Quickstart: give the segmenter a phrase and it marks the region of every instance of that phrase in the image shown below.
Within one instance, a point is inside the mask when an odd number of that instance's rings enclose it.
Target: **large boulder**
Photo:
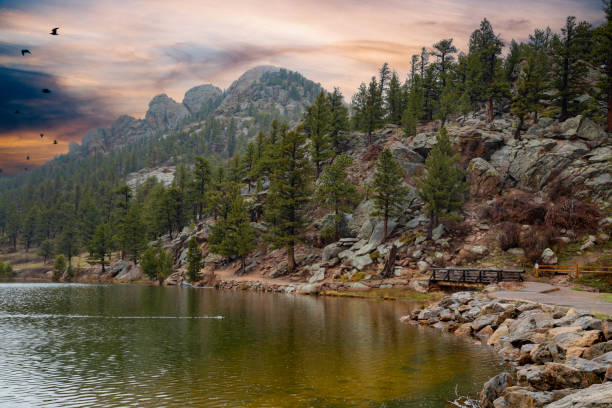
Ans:
[[[154,131],[163,131],[167,129],[176,129],[186,117],[190,115],[188,109],[182,104],[176,102],[165,94],[161,94],[156,96],[150,101],[148,109],[145,116],[145,120]]]
[[[391,151],[394,158],[401,166],[404,170],[406,175],[409,177],[413,176],[423,169],[424,158],[420,154],[413,150],[412,150],[405,146],[401,145],[391,146]]]
[[[499,172],[488,162],[481,158],[475,158],[470,161],[467,172],[470,183],[470,193],[472,197],[485,198],[490,198],[499,193],[501,186],[501,181]]]
[[[553,265],[557,264],[557,257],[555,253],[549,248],[547,248],[542,252],[541,257],[542,263],[546,265]]]
[[[600,384],[595,384],[564,397],[546,406],[548,408],[612,408],[612,386],[610,382]]]
[[[323,248],[322,253],[322,262],[328,262],[332,259],[338,256],[339,253],[343,251],[343,247],[341,246],[336,242],[337,243],[332,243]]]
[[[385,239],[387,237],[391,234],[397,225],[397,220],[394,218],[389,218],[387,222],[387,234],[388,235],[384,236],[384,220],[380,220],[376,223],[369,239],[368,244],[372,245],[376,247],[382,243]]]
[[[353,236],[357,236],[361,239],[369,239],[375,224],[376,224],[376,219],[370,215],[375,211],[374,204],[374,200],[368,199],[369,200],[364,200],[356,207],[348,224],[348,228],[353,232]]]
[[[222,95],[222,90],[211,84],[204,84],[192,88],[187,91],[184,96],[183,103],[192,115],[199,113],[202,107],[213,101]]]
[[[504,372],[504,373],[499,374],[492,378],[484,384],[483,389],[480,394],[480,401],[481,407],[486,408],[492,408],[494,407],[493,403],[503,392],[511,383],[511,379],[509,374]]]

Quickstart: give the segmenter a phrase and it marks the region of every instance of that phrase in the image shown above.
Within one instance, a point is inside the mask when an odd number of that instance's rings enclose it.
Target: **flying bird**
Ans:
[[[42,133],[40,133],[40,137],[43,138],[44,134]]]
[[[26,160],[30,160],[30,156],[28,156],[30,155],[26,156]]]
[[[57,32],[59,29],[59,27],[55,27],[57,28],[53,28],[50,33],[50,35],[59,35],[59,33]]]
[[[43,94],[44,93],[48,93],[47,94],[52,92],[48,89],[46,88],[44,89],[42,89]]]
[[[57,140],[53,140],[55,141],[52,143],[56,145],[57,144]]]
[[[31,54],[30,50],[26,49],[22,49],[21,52],[22,56],[24,56],[26,54]]]

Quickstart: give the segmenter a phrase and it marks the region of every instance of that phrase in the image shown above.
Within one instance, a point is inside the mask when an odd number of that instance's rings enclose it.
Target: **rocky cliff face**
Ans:
[[[107,128],[92,129],[82,139],[81,147],[74,145],[70,153],[87,155],[96,152],[108,152],[114,149],[119,149],[142,138],[154,136],[154,135],[183,128],[195,133],[206,127],[206,119],[202,114],[211,112],[222,129],[228,127],[233,119],[239,136],[250,137],[254,135],[255,130],[267,126],[272,119],[280,119],[294,123],[300,118],[306,107],[311,103],[322,88],[317,84],[296,73],[272,66],[258,66],[247,71],[233,83],[224,95],[221,89],[210,84],[200,85],[190,89],[185,94],[181,104],[164,94],[157,95],[151,100],[144,119],[138,119],[125,115],[120,117]],[[216,151],[222,151],[226,146],[225,133],[219,135],[223,140],[214,141]],[[192,124],[203,119],[196,126]]]

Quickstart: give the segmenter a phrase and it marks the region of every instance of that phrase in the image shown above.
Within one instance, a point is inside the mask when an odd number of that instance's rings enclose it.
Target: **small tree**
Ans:
[[[459,158],[455,153],[447,133],[446,128],[442,128],[436,138],[437,142],[430,152],[425,164],[425,173],[417,180],[417,187],[419,196],[425,205],[425,211],[430,219],[428,238],[431,238],[431,233],[440,216],[448,215],[452,212],[461,208],[465,199],[468,189],[463,169],[459,165]]]
[[[78,255],[79,249],[80,244],[78,234],[73,222],[68,223],[70,224],[65,225],[62,231],[59,236],[57,244],[56,252],[65,255],[68,259],[68,264],[71,265],[71,261],[72,257]]]
[[[172,257],[160,247],[149,247],[144,251],[140,265],[143,272],[152,279],[157,280],[161,285],[166,278],[172,274],[173,268]]]
[[[311,143],[311,154],[312,160],[315,166],[315,177],[318,178],[321,170],[322,165],[327,159],[331,157],[333,153],[331,140],[328,135],[330,122],[330,110],[329,101],[322,90],[313,104],[306,108],[306,112],[304,120],[304,130],[310,139]]]
[[[112,236],[109,224],[99,224],[96,228],[95,232],[89,247],[93,257],[96,259],[101,266],[103,275],[105,272],[105,266],[107,263],[105,259],[108,254],[110,256],[112,245]]]
[[[202,254],[198,244],[196,238],[192,236],[188,242],[187,263],[187,271],[190,281],[195,282],[198,280],[198,275],[200,271],[204,266]]]
[[[358,191],[354,184],[348,180],[346,170],[352,163],[352,159],[344,154],[337,157],[333,164],[329,165],[322,174],[317,191],[317,197],[322,206],[331,210],[334,215],[334,235],[336,240],[339,239],[340,232],[339,229],[345,212],[351,210],[354,204],[356,204],[358,197]]]
[[[401,215],[406,194],[408,193],[409,189],[403,185],[403,170],[393,157],[391,150],[386,148],[381,153],[376,164],[376,171],[374,176],[373,189],[373,197],[375,210],[371,215],[378,216],[382,216],[384,220],[384,228],[383,237],[387,236],[388,218]]]
[[[283,135],[278,146],[278,159],[271,175],[271,184],[266,201],[265,216],[270,225],[269,233],[266,238],[274,248],[287,248],[287,260],[289,274],[295,269],[294,248],[301,239],[307,224],[307,220],[303,214],[310,199],[310,175],[311,167],[306,153],[305,142],[305,136],[300,131],[290,131]]]
[[[248,216],[248,208],[246,203],[240,194],[236,194],[232,202],[230,211],[226,220],[221,220],[213,227],[213,231],[211,235],[211,248],[214,253],[225,256],[236,256],[240,258],[241,262],[241,272],[245,273],[245,265],[246,257],[255,247],[256,240],[254,228],[250,224]]]
[[[38,255],[43,257],[43,263],[46,264],[48,259],[49,260],[54,254],[53,247],[51,240],[47,239],[41,243],[38,253]]]
[[[56,281],[60,279],[60,278],[66,270],[67,265],[66,260],[66,259],[63,254],[59,254],[61,255],[56,256],[54,263],[53,278]]]

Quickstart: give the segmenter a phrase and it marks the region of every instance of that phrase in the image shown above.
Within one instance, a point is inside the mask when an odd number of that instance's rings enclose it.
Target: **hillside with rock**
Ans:
[[[109,128],[98,128],[90,130],[83,138],[80,145],[75,143],[71,145],[70,153],[76,155],[88,155],[96,153],[107,153],[114,150],[122,149],[141,140],[178,131],[205,132],[214,120],[218,122],[214,141],[218,146],[213,150],[220,153],[227,148],[229,135],[227,129],[231,126],[236,128],[232,137],[247,139],[253,137],[257,130],[266,129],[275,118],[295,125],[300,118],[305,109],[322,89],[319,85],[305,78],[301,75],[275,66],[257,66],[243,73],[224,93],[220,88],[210,84],[199,85],[188,90],[180,104],[165,94],[157,95],[150,101],[144,119],[137,119],[127,115],[123,115],[113,122]]]
[[[446,127],[466,169],[470,188],[470,199],[454,221],[446,221],[434,227],[431,238],[427,238],[428,221],[415,188],[415,177],[421,172],[430,150],[436,142],[434,122],[421,127],[415,137],[405,137],[401,128],[389,125],[373,134],[371,144],[365,143],[365,134],[349,133],[345,153],[354,159],[349,171],[349,180],[362,189],[363,199],[344,220],[339,241],[333,242],[322,233],[331,218],[323,209],[313,206],[308,214],[311,221],[305,242],[297,248],[298,270],[288,276],[284,250],[269,250],[262,246],[247,259],[247,275],[261,291],[265,289],[258,280],[280,279],[279,286],[286,287],[288,283],[314,285],[316,291],[333,290],[358,283],[364,287],[403,287],[423,291],[428,291],[427,272],[432,266],[475,265],[502,267],[531,266],[532,262],[557,263],[557,251],[569,246],[583,247],[577,252],[606,251],[612,229],[612,218],[608,217],[612,188],[612,139],[587,118],[575,117],[563,122],[543,119],[529,129],[519,142],[513,136],[513,120],[506,115],[489,124],[480,113],[454,118]],[[378,154],[388,147],[404,171],[404,185],[409,188],[401,216],[389,220],[387,236],[383,236],[383,219],[370,215],[374,210],[374,201],[368,198],[365,188],[372,181]],[[231,280],[239,264],[213,254],[207,241],[214,220],[208,219],[183,230],[177,237],[163,237],[163,246],[172,252],[179,272],[169,279],[169,284],[183,281],[188,239],[195,234],[205,257],[204,281],[214,282],[213,276]],[[551,197],[566,200],[586,200],[602,214],[596,218],[594,226],[555,227],[544,231],[547,217],[557,209]],[[494,209],[516,204],[517,200],[536,215],[517,224],[518,237],[509,247],[504,243],[505,226],[509,221],[495,213]],[[243,194],[252,204],[252,226],[262,234],[268,230],[268,224],[257,215],[268,190],[264,184],[261,191],[243,189]],[[394,246],[395,256],[392,277],[380,275]]]

